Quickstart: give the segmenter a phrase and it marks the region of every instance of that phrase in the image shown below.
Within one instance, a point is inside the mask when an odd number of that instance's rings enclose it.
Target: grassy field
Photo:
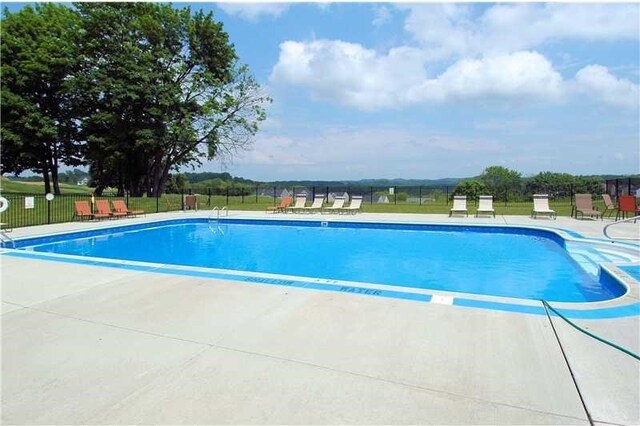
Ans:
[[[5,177],[2,177],[0,182],[1,188],[3,194],[15,193],[38,194],[44,194],[44,182],[35,182],[11,180]],[[86,186],[81,186],[61,183],[60,187],[62,194],[89,194],[94,190]]]
[[[0,215],[0,222],[8,223],[12,228],[53,223],[67,222],[74,219],[74,201],[83,200],[91,202],[91,195],[86,193],[70,194],[58,196],[51,202],[47,202],[43,195],[34,196],[34,208],[26,209],[24,195],[8,193],[2,193],[10,202],[9,210]],[[253,196],[239,197],[229,197],[227,202],[226,196],[215,196],[197,195],[199,210],[210,210],[215,206],[221,207],[227,205],[230,210],[264,211],[266,207],[275,205],[272,197],[257,197]],[[385,203],[363,204],[363,212],[382,213],[444,214],[449,212],[451,204],[447,205],[443,202],[418,204],[414,203]],[[182,210],[181,194],[166,194],[159,198],[137,197],[129,197],[129,210],[143,210],[148,213],[175,211]],[[532,202],[510,202],[506,207],[503,202],[495,202],[494,206],[497,215],[530,215],[532,206]],[[555,210],[559,216],[571,216],[571,204],[569,199],[550,203],[551,208]],[[475,204],[471,201],[468,206],[470,215],[475,214]],[[602,211],[604,206],[597,200],[593,203]],[[113,200],[117,197],[95,197]]]

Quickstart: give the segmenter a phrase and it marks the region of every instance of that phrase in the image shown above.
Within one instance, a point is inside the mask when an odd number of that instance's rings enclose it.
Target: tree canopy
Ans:
[[[16,14],[5,13],[2,24],[3,80],[2,92],[4,156],[9,153],[4,171],[41,170],[47,179],[50,171],[56,183],[58,160],[70,165],[81,163],[89,165],[92,181],[98,193],[107,187],[116,187],[120,193],[128,190],[134,195],[163,193],[171,171],[186,165],[196,165],[204,158],[227,158],[249,146],[260,122],[265,119],[264,105],[270,101],[245,66],[241,64],[227,34],[211,13],[193,12],[188,8],[177,9],[167,4],[145,3],[76,3],[74,9],[52,4],[26,8]],[[39,149],[24,149],[33,145]]]
[[[43,174],[46,192],[51,192],[50,174],[52,178],[55,193],[59,194],[58,169],[61,162],[68,165],[78,165],[82,163],[82,149],[75,138],[77,124],[74,118],[74,107],[69,96],[70,77],[77,69],[76,45],[81,34],[81,23],[77,14],[67,7],[51,3],[44,3],[26,7],[14,14],[4,9],[1,28],[2,80],[1,88],[2,118],[1,132],[3,144],[2,160],[3,170],[18,173],[28,169]]]

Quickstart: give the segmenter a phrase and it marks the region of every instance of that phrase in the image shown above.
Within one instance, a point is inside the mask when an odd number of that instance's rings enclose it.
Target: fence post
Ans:
[[[327,185],[326,190],[326,198],[328,201],[329,195],[329,188]]]
[[[229,201],[229,189],[227,186],[226,191],[226,204],[228,207]]]
[[[47,204],[47,224],[50,224],[51,222],[51,201],[46,200]]]
[[[129,208],[129,191],[125,191],[126,203],[127,208]]]
[[[156,192],[155,194],[156,200],[156,213],[160,212],[159,211],[159,196]]]
[[[184,201],[184,189],[181,189],[181,210],[185,211],[184,210],[185,208]]]
[[[373,188],[374,187],[370,186],[370,205],[374,204],[373,203]]]
[[[398,204],[397,203],[397,186],[394,186],[394,205]]]
[[[316,187],[314,185],[312,188],[312,199],[315,200],[316,191]]]
[[[255,199],[256,197],[256,205],[258,202],[258,191],[259,189],[257,184],[256,187],[256,191],[255,195],[256,193]]]
[[[208,197],[207,206],[210,206],[211,204],[211,188],[207,188]]]
[[[505,202],[504,206],[506,207],[507,206],[508,194],[508,188],[505,188]]]
[[[241,203],[244,204],[244,196],[245,188],[243,187],[241,187]]]
[[[420,186],[419,189],[419,205],[422,205],[422,186]]]
[[[446,193],[445,202],[448,207],[449,195],[449,187],[447,186],[445,186],[445,191]]]

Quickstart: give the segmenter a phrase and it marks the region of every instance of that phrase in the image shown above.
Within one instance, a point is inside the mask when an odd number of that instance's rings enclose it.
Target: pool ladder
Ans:
[[[638,237],[630,238],[614,237],[616,238],[612,237],[608,234],[608,228],[614,225],[626,222],[634,221],[640,220],[640,216],[637,216],[626,219],[625,219],[608,224],[603,228],[603,232],[606,237],[611,240],[617,240],[636,241],[640,240],[640,238]]]
[[[216,225],[216,229],[213,229],[210,223],[208,228],[212,231],[216,231],[224,235],[225,233],[224,229],[220,225],[219,220],[223,211],[225,213],[225,217],[228,217],[228,210],[227,206],[220,207],[214,206],[209,215],[208,219],[209,223],[214,222],[215,221]],[[214,218],[214,213],[215,215],[215,220]]]
[[[228,217],[228,207],[226,206],[221,207],[215,206],[214,207],[211,211],[208,218],[210,221],[214,219],[213,218],[214,212],[216,215],[216,220],[219,220],[222,212],[225,212],[225,217]]]

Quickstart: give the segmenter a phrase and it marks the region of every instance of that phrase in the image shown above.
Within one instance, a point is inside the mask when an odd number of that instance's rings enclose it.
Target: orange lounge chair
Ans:
[[[126,213],[118,212],[112,212],[108,200],[104,199],[105,200],[95,200],[95,206],[97,213],[94,215],[97,217],[122,217],[126,216]]]
[[[640,209],[638,209],[636,197],[632,195],[625,195],[619,197],[619,203],[618,212],[616,216],[616,222],[620,217],[626,220],[626,213],[630,213],[632,217],[635,216],[640,215]]]
[[[124,201],[122,200],[113,200],[112,203],[114,208],[114,212],[117,213],[123,213],[127,216],[131,216],[144,215],[146,211],[142,210],[129,210]]]
[[[80,218],[80,220],[84,220],[86,218],[90,220],[96,217],[92,212],[88,201],[74,201],[74,213],[73,218]]]
[[[578,213],[580,213],[582,219],[586,214],[592,217],[595,216],[597,220],[599,216],[602,220],[602,214],[597,210],[593,207],[592,198],[592,194],[575,194],[575,218],[578,219]]]
[[[283,212],[290,206],[292,201],[292,197],[288,196],[282,198],[280,205],[276,206],[270,206],[266,208],[266,212],[278,213]]]

